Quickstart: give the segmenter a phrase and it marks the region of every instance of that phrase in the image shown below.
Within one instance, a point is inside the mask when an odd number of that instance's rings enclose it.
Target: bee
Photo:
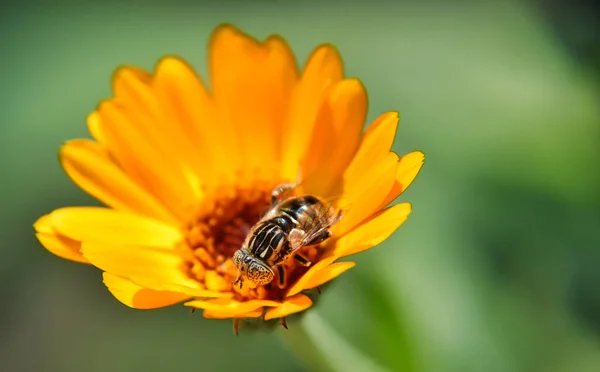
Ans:
[[[280,288],[285,286],[285,275],[283,266],[289,259],[293,258],[300,264],[307,267],[313,264],[298,252],[303,247],[320,244],[331,236],[331,227],[342,218],[342,213],[330,203],[313,195],[293,195],[294,186],[288,185],[282,185],[274,190],[272,194],[272,208],[251,229],[241,248],[236,251],[233,256],[233,263],[238,271],[238,277],[233,283],[241,288],[246,280],[256,285],[266,285],[273,281],[275,274],[274,269],[278,271]]]

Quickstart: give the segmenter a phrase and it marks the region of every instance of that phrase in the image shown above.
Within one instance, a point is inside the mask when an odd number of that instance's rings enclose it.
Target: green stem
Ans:
[[[322,319],[315,310],[305,313],[300,321],[291,325],[288,330],[283,329],[280,333],[290,347],[312,370],[338,372],[356,371],[381,372],[389,372],[389,370],[377,363],[345,340]]]

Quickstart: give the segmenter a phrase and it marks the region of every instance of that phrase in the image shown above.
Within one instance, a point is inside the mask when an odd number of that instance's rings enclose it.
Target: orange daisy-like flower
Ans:
[[[275,35],[261,43],[230,26],[221,26],[213,33],[209,48],[210,91],[188,64],[177,58],[162,58],[153,74],[134,67],[119,68],[113,81],[114,97],[101,103],[88,118],[88,128],[95,140],[78,139],[67,142],[60,150],[60,161],[70,179],[108,207],[65,207],[41,217],[34,225],[39,241],[51,252],[63,258],[94,265],[103,271],[104,282],[112,294],[125,305],[140,309],[158,308],[185,301],[185,305],[203,310],[205,318],[253,318],[276,319],[310,308],[312,290],[354,266],[354,262],[337,262],[342,258],[370,248],[388,238],[406,219],[412,208],[408,202],[385,208],[409,186],[421,168],[425,156],[418,151],[399,157],[391,151],[399,117],[395,111],[381,115],[362,133],[367,113],[367,94],[358,79],[344,77],[341,58],[333,45],[317,46],[300,72],[287,42]],[[270,207],[272,190],[280,184],[299,182],[298,193],[343,200],[350,205],[341,220],[332,227],[332,236],[318,245],[305,247],[303,254],[311,263],[308,267],[291,260],[284,262],[288,279],[257,286],[233,284],[239,274],[231,259],[251,228]]]

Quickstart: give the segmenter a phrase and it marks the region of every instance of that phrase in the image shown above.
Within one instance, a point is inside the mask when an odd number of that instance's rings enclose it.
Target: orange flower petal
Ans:
[[[326,197],[337,196],[342,192],[340,178],[357,151],[367,111],[367,96],[364,86],[356,79],[345,79],[328,89],[318,113],[306,156],[301,163],[301,169],[304,184],[302,186],[307,192]]]
[[[229,292],[219,292],[212,290],[203,288],[201,284],[197,283],[193,283],[194,287],[190,286],[191,284],[186,285],[182,285],[169,283],[160,283],[148,281],[148,287],[159,287],[163,290],[171,291],[188,294],[190,297],[201,298],[229,298],[233,297],[233,293]]]
[[[89,263],[87,259],[82,256],[80,252],[81,243],[62,236],[42,233],[37,233],[36,236],[41,244],[50,252],[62,258],[82,263]]]
[[[187,300],[190,296],[185,294],[167,291],[157,291],[142,287],[124,278],[105,272],[103,275],[104,283],[115,298],[127,306],[138,309],[151,309],[163,307]]]
[[[53,211],[51,215],[53,228],[60,233],[70,238],[78,241],[106,243],[124,245],[141,245],[153,247],[168,248],[174,247],[183,239],[180,231],[159,221],[133,214],[100,207],[67,207]]]
[[[267,306],[271,307],[280,305],[280,303],[278,302],[266,300],[253,300],[241,302],[235,300],[218,298],[220,299],[202,300],[195,300],[186,303],[183,305],[206,310],[215,317],[219,316],[223,318],[241,317],[241,316]]]
[[[79,242],[68,238],[59,234],[52,226],[52,218],[50,214],[48,214],[41,217],[34,223],[33,227],[36,232],[36,236],[41,244],[52,253],[60,257],[82,263],[88,263],[87,259],[82,256],[80,250],[81,243]]]
[[[230,316],[224,313],[217,311],[203,310],[203,316],[208,319],[218,319],[241,318],[256,318],[261,317],[263,313],[263,308],[258,309],[247,313],[237,314],[234,316]]]
[[[389,237],[407,218],[411,211],[411,207],[410,203],[401,203],[388,208],[380,212],[364,223],[338,240],[333,248],[334,256],[339,258],[351,255],[373,247],[379,244]]]
[[[291,182],[295,181],[298,173],[298,164],[305,155],[319,108],[326,88],[330,85],[338,83],[343,77],[343,69],[342,60],[334,45],[324,44],[315,49],[309,58],[303,70],[302,75],[294,90],[287,120],[283,134],[282,178]]]
[[[265,315],[264,319],[267,320],[284,317],[289,315],[295,313],[302,311],[312,306],[312,300],[304,294],[299,294],[291,298],[286,299],[283,303],[276,307],[268,309]]]
[[[149,72],[134,66],[122,66],[113,73],[112,86],[115,96],[124,98],[130,101],[134,101],[139,97],[131,86],[133,80],[138,81],[143,84],[147,85],[152,81],[152,76]],[[133,79],[122,79],[123,74],[129,75]]]
[[[104,136],[101,121],[98,113],[95,111],[88,115],[87,124],[88,130],[94,139],[102,146],[106,146],[106,140]]]
[[[320,259],[322,260],[311,266],[309,270],[303,275],[291,286],[286,295],[289,297],[293,296],[299,293],[309,287],[309,283],[311,282],[313,277],[317,276],[319,272],[323,270],[334,262],[337,258],[332,253],[327,256]]]
[[[161,92],[172,80],[168,72],[171,66],[170,59],[165,59],[158,64],[156,75],[151,79],[146,75],[138,73],[130,67],[120,69],[116,74],[114,82],[116,99],[121,105],[121,109],[132,125],[136,126],[137,132],[148,142],[152,144],[153,150],[163,158],[166,164],[170,164],[171,171],[178,179],[180,189],[193,195],[197,192],[196,188],[200,184],[198,176],[207,176],[203,171],[208,168],[198,147],[194,146],[184,131],[178,116],[173,117],[172,106],[166,104],[168,100],[162,99],[164,95],[157,96],[156,92]]]
[[[352,184],[359,182],[363,179],[365,170],[382,161],[388,154],[395,138],[399,117],[397,112],[389,112],[378,117],[368,128],[364,135],[361,143],[356,155],[345,172],[347,183]]]
[[[362,180],[359,181],[358,174],[346,174],[345,179],[355,180],[352,182],[345,182],[347,189],[343,197],[347,199],[348,206],[348,210],[339,223],[332,228],[335,235],[341,236],[356,226],[375,212],[389,193],[392,187],[396,177],[396,171],[398,156],[393,153],[388,153],[383,160],[376,164],[372,164],[370,168],[362,169],[360,176]]]
[[[330,265],[318,271],[307,280],[304,284],[303,290],[314,288],[319,286],[337,277],[346,271],[355,266],[355,262],[338,262]]]
[[[233,125],[239,142],[244,168],[261,169],[277,163],[281,144],[281,126],[286,115],[292,90],[296,80],[297,71],[293,55],[284,40],[276,36],[269,37],[264,43],[260,43],[231,26],[225,24],[215,31],[210,42],[209,53],[209,66],[213,96],[219,108]]]
[[[229,282],[220,274],[213,270],[207,270],[205,274],[204,282],[208,290],[217,291],[224,291],[229,289],[231,285],[231,282]]]
[[[202,199],[202,185],[189,163],[185,162],[176,150],[180,147],[167,140],[166,134],[156,130],[160,123],[164,123],[164,117],[156,117],[156,108],[147,107],[157,104],[147,103],[145,107],[143,102],[127,104],[115,99],[103,103],[99,106],[98,111],[102,125],[103,135],[110,153],[118,160],[119,164],[136,182],[152,192],[170,210],[181,219],[187,219],[196,209]],[[147,96],[150,88],[138,82],[133,86],[143,92],[142,96]],[[121,79],[135,80],[131,74],[126,71],[122,73]]]
[[[418,174],[424,162],[425,155],[419,151],[415,151],[402,156],[399,160],[396,173],[396,179],[392,188],[389,194],[380,206],[383,207],[390,203],[408,188]]]
[[[144,123],[144,132],[158,144],[161,152],[167,154],[175,168],[179,168],[184,180],[194,189],[199,179],[208,179],[211,175],[210,171],[212,165],[206,155],[191,139],[180,117],[186,111],[182,109],[181,102],[174,103],[180,96],[173,94],[178,91],[179,84],[178,75],[172,73],[184,68],[176,59],[166,58],[159,62],[151,84],[137,84],[131,87],[138,96],[131,103],[130,115],[135,121]],[[196,102],[196,105],[208,104],[205,102]],[[210,117],[205,117],[205,120],[210,120]],[[192,177],[199,177],[195,181]]]
[[[104,149],[98,144],[92,141],[82,139],[70,141],[61,148],[60,153],[61,163],[65,171],[76,184],[88,193],[109,206],[119,210],[135,212],[170,222],[175,222],[174,216],[150,194],[137,184],[114,163]]]
[[[126,246],[83,242],[81,250],[85,258],[96,267],[115,275],[126,278],[143,287],[159,291],[168,291],[184,293],[192,297],[230,297],[231,293],[223,293],[206,290],[196,281],[188,277],[184,270],[185,262],[178,252],[162,250],[139,246]]]
[[[143,171],[137,168],[137,165],[128,148],[122,146],[125,142],[116,136],[112,135],[110,130],[110,121],[117,121],[122,125],[131,125],[121,113],[115,108],[115,104],[110,101],[105,101],[100,103],[97,110],[88,115],[87,121],[88,129],[94,137],[107,151],[118,166],[133,180],[142,187],[146,188],[154,194],[154,190],[150,187],[150,183],[147,182]],[[104,114],[100,113],[104,110]]]
[[[194,171],[198,173],[202,180],[211,180],[215,178],[215,173],[231,178],[238,167],[238,160],[236,156],[230,156],[238,151],[231,140],[234,135],[233,128],[225,125],[220,122],[216,112],[216,108],[202,81],[189,64],[179,58],[163,58],[158,65],[152,86],[162,110],[167,120],[168,129],[186,160],[191,162]]]
[[[52,218],[50,214],[46,214],[36,220],[36,221],[33,225],[34,229],[36,232],[46,234],[53,235],[57,234],[53,227],[52,226]]]

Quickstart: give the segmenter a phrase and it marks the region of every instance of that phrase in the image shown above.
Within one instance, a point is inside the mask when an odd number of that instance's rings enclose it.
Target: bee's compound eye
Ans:
[[[254,260],[248,267],[247,275],[248,279],[257,285],[265,285],[269,283],[273,280],[274,276],[273,270],[265,264],[259,261]]]
[[[234,254],[232,258],[232,261],[235,267],[239,269],[241,269],[242,264],[246,255],[244,254],[243,250],[239,249]]]

